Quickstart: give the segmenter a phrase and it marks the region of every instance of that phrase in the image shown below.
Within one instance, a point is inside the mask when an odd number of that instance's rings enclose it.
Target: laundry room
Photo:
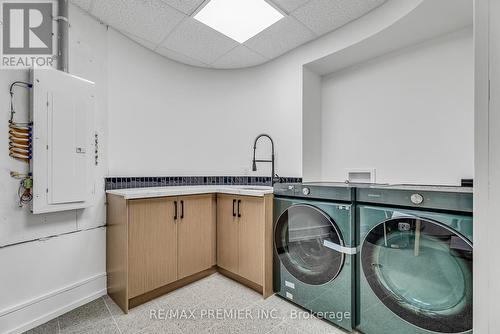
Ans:
[[[494,219],[500,194],[500,120],[496,112],[500,96],[500,67],[494,60],[500,55],[500,4],[489,0],[0,0],[0,156],[0,334],[54,333],[217,333],[494,334],[500,326],[494,301],[500,290],[494,283],[500,264],[488,254],[499,252],[494,237],[500,230]]]

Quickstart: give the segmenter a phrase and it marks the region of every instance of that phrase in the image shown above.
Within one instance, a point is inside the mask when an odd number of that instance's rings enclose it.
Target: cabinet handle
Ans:
[[[184,217],[184,202],[185,201],[181,200],[181,217],[179,218],[183,219]]]
[[[233,199],[233,217],[236,217],[235,208],[236,201],[237,200]]]
[[[174,220],[177,220],[178,211],[177,208],[177,201],[174,201]]]
[[[238,212],[238,217],[242,217],[240,209],[241,200],[238,200],[238,208],[237,206],[238,210],[237,208]]]

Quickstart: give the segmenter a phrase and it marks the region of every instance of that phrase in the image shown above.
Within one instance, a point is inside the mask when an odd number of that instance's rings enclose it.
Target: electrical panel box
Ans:
[[[93,204],[95,189],[95,182],[93,173],[95,152],[94,133],[95,83],[60,71],[50,69],[33,69],[30,74],[33,85],[31,107],[33,126],[33,150],[31,168],[33,179],[33,193],[32,210],[34,214],[86,208]]]

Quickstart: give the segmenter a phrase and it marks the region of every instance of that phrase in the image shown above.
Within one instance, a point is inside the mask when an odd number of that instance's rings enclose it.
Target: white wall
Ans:
[[[100,134],[101,165],[95,169],[96,195],[95,205],[90,209],[39,215],[32,215],[27,208],[19,208],[17,201],[18,181],[11,178],[9,174],[10,170],[23,171],[26,166],[8,157],[7,128],[9,116],[9,99],[8,86],[15,80],[28,80],[28,72],[24,70],[0,70],[0,132],[4,134],[0,138],[0,237],[0,327],[0,333],[20,332],[50,319],[105,293],[105,228],[97,228],[105,224],[104,190],[103,177],[107,174],[106,151],[107,124],[106,77],[106,28],[71,6],[70,55],[70,72],[96,82],[97,92],[96,129]],[[28,108],[28,94],[19,88],[16,92],[16,107],[18,120],[26,119]],[[6,246],[14,243],[21,243],[14,246]]]
[[[251,172],[251,164],[253,140],[259,133],[266,132],[274,138],[276,146],[276,172],[283,176],[302,176],[302,65],[356,43],[384,29],[421,4],[422,0],[399,0],[390,1],[357,21],[262,66],[248,69],[227,71],[204,69],[187,66],[162,58],[139,46],[131,43],[127,38],[111,30],[109,34],[109,100],[110,176],[171,175],[269,175],[269,166],[262,166],[256,174]],[[268,158],[268,144],[263,142],[259,145],[261,157]]]
[[[472,28],[444,36],[426,43],[390,54],[331,74],[324,77],[321,95],[322,171],[322,181],[345,181],[347,169],[376,169],[377,183],[402,183],[459,185],[462,178],[473,178],[474,153],[473,50]]]
[[[289,73],[268,68],[258,68],[234,71],[209,70],[182,65],[166,59],[147,50],[111,29],[109,35],[109,93],[110,175],[248,175],[251,167],[253,139],[261,133],[268,133],[273,137],[276,146],[277,172],[284,176],[300,176],[300,153],[300,134],[301,120],[289,112],[296,107],[290,99],[283,83],[297,80],[297,73]],[[262,158],[270,158],[270,144],[264,140],[258,146]],[[268,176],[270,168],[263,165],[258,174]]]
[[[500,54],[500,2],[493,0],[475,0],[475,7],[475,150],[475,163],[476,173],[475,177],[474,212],[474,333],[485,334],[497,334],[500,327],[500,306],[498,302],[500,294],[500,286],[497,281],[500,274],[500,268],[498,235],[500,234],[500,226],[498,222],[498,212],[500,200],[500,117],[500,65],[498,61]]]
[[[303,84],[302,109],[308,112],[303,112],[302,119],[302,133],[303,137],[302,154],[302,161],[304,181],[319,181],[314,179],[313,175],[321,175],[322,145],[321,119],[322,103],[321,95],[322,91],[322,77],[305,67],[303,69]],[[306,179],[310,177],[313,179]]]

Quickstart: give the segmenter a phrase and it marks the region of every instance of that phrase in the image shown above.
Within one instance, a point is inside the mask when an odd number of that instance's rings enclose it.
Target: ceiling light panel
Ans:
[[[282,14],[264,0],[211,0],[193,17],[197,20],[216,30],[240,43],[243,43],[275,23],[284,17]]]

